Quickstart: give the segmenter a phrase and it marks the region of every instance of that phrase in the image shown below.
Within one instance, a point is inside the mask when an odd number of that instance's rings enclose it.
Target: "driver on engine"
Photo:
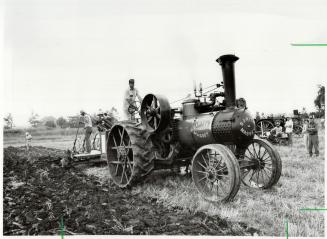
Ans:
[[[142,98],[139,93],[137,89],[134,87],[135,83],[134,79],[130,79],[129,82],[129,87],[126,91],[124,97],[124,118],[130,120],[134,120],[135,118],[135,113],[131,113],[131,108],[133,112],[133,108],[134,108],[134,112],[138,110],[137,108],[136,101],[136,96],[138,99],[140,103],[142,100]]]

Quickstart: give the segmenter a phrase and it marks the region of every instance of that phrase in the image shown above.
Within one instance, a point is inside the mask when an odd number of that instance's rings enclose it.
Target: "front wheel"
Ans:
[[[234,155],[226,146],[218,144],[209,144],[211,145],[206,145],[198,149],[192,160],[192,175],[194,183],[197,189],[206,200],[214,202],[226,202],[232,200],[238,192],[240,185],[240,169],[237,160]]]
[[[240,158],[241,176],[243,184],[244,184],[250,187],[267,189],[272,187],[273,185],[277,183],[281,175],[282,165],[281,159],[279,154],[275,148],[268,141],[261,139],[253,139],[253,140],[244,151]]]

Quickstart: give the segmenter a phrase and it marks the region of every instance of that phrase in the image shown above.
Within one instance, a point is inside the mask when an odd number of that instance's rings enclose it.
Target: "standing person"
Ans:
[[[25,137],[26,149],[28,152],[30,145],[31,147],[31,142],[32,138],[31,134],[28,132],[26,132]]]
[[[287,122],[286,120],[284,127],[285,125],[285,132],[288,136],[288,140],[290,145],[292,146],[293,144],[292,138],[293,128],[293,122],[291,117],[289,116],[287,116]]]
[[[315,150],[315,155],[318,156],[319,156],[319,148],[318,133],[318,129],[317,125],[314,120],[314,116],[312,115],[310,115],[308,127],[307,132],[308,130],[308,142],[309,142],[308,146],[309,156],[312,157],[312,150],[313,146]]]
[[[308,129],[307,131],[308,127],[309,121],[306,119],[303,124],[302,135],[303,133],[304,138],[304,142],[306,151],[308,152]]]
[[[124,97],[124,109],[125,119],[129,119],[134,120],[135,118],[135,113],[131,114],[128,110],[130,106],[133,107],[137,108],[136,103],[136,99],[137,97],[140,102],[142,101],[142,97],[140,95],[138,91],[135,87],[135,81],[134,79],[130,79],[129,82],[129,87],[126,91]]]
[[[90,137],[92,133],[92,121],[90,115],[88,114],[83,110],[81,110],[80,113],[82,117],[82,122],[80,123],[84,123],[85,135],[85,139],[86,153],[90,153],[91,151],[91,139]]]
[[[263,112],[261,115],[261,119],[265,119],[265,116]]]

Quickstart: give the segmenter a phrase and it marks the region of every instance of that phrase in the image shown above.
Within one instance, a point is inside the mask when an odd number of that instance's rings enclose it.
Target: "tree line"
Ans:
[[[56,118],[52,116],[48,116],[41,118],[38,114],[33,111],[30,116],[28,120],[29,125],[33,128],[35,128],[43,126],[50,129],[59,127],[60,128],[76,128],[79,126],[80,116],[81,115],[77,114],[72,116],[65,117],[61,116],[57,118]],[[4,119],[4,129],[12,129],[14,126],[14,122],[12,114],[9,113],[6,117],[2,118]],[[113,121],[117,121],[118,116],[118,112],[116,108],[112,107],[109,111],[107,111],[108,115],[112,120]],[[96,124],[97,116],[95,113],[90,115],[94,125]]]

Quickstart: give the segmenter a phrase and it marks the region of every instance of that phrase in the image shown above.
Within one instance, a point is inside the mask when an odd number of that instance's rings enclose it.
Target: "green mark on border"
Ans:
[[[309,43],[307,44],[303,43],[297,44],[293,43],[290,45],[295,46],[327,46],[327,44],[319,43]]]
[[[288,222],[286,219],[285,224],[286,228],[285,229],[286,239],[288,239]]]
[[[63,216],[61,216],[60,223],[60,231],[61,239],[64,239],[64,227]]]
[[[301,209],[299,210],[301,211],[327,211],[327,208],[303,208]]]

